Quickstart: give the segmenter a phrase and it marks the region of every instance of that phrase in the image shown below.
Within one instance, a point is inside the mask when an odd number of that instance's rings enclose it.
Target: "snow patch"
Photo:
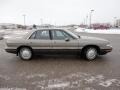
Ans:
[[[110,80],[102,81],[98,84],[102,86],[105,87],[109,87],[110,86],[118,80],[116,79],[108,79]]]
[[[26,73],[27,72],[22,72],[18,75],[21,77],[23,77]]]
[[[45,74],[34,74],[26,76],[27,79],[36,78],[37,77],[42,78],[46,78],[48,76]]]
[[[63,82],[65,83],[60,83],[48,85],[48,88],[64,88],[69,86],[71,84],[68,82]]]
[[[37,86],[35,87],[41,90],[66,90],[73,89],[77,90],[77,89],[81,90],[85,89],[83,90],[95,90],[94,86],[102,87],[103,88],[107,88],[111,86],[118,86],[119,88],[120,84],[120,80],[118,79],[109,79],[108,77],[108,79],[103,75],[102,74],[98,75],[94,75],[86,73],[79,72],[75,73],[74,73],[59,77],[60,78],[51,78],[53,79],[48,78],[45,74],[40,74],[28,75],[27,78],[29,79],[33,79],[35,77],[40,77],[38,78],[44,77],[44,80],[35,81],[30,84]],[[86,87],[90,85],[94,85],[91,87]]]
[[[0,34],[5,35],[3,36],[5,39],[12,38],[21,38],[29,32],[31,30],[0,30]]]
[[[79,28],[75,30],[75,32],[79,32],[92,33],[105,34],[120,34],[120,29],[112,29],[104,30],[96,29],[98,30],[90,29],[83,29]]]
[[[0,88],[0,90],[28,90],[25,88]]]
[[[86,90],[97,90],[91,87],[87,87],[83,89]]]
[[[74,73],[70,73],[70,74],[59,77],[53,77],[53,74],[51,74],[52,78],[48,77],[49,76],[43,73],[33,74],[26,75],[28,74],[24,72],[23,72],[19,75],[21,79],[23,76],[23,78],[31,81],[32,81],[31,84],[32,85],[39,90],[68,90],[70,89],[81,90],[85,89],[83,90],[95,90],[95,87],[107,88],[112,86],[117,87],[119,88],[120,86],[120,80],[115,78],[108,78],[101,74],[97,75],[86,73],[80,72]],[[0,79],[6,80],[10,80],[10,78],[4,75],[0,75]],[[91,87],[87,87],[90,85]],[[36,79],[37,77],[37,81]],[[92,84],[93,86],[91,86]]]
[[[95,77],[91,76],[92,77],[84,80],[88,83],[92,83],[97,79]]]
[[[6,80],[6,81],[11,79],[10,78],[10,77],[4,75],[0,75],[0,78]]]

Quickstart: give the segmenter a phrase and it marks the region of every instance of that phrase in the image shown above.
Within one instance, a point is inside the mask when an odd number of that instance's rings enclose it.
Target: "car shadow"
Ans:
[[[60,60],[65,59],[63,60],[68,60],[72,59],[73,61],[73,59],[77,60],[81,60],[83,59],[79,56],[75,55],[34,55],[32,59],[33,60],[48,60],[49,58],[49,60],[53,59],[54,60],[58,60],[58,59]]]
[[[104,56],[97,56],[97,58],[95,60],[91,61],[85,59],[81,56],[75,55],[34,55],[32,59],[31,60],[37,61],[41,60],[39,61],[44,60],[54,60],[52,61],[58,60],[62,60],[60,61],[64,60],[68,61],[72,60],[76,61],[89,62],[101,62],[105,60],[107,58]]]

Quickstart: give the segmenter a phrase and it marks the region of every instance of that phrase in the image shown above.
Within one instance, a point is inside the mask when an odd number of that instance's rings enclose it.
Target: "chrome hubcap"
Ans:
[[[96,58],[97,52],[94,48],[92,48],[88,50],[87,53],[87,58],[90,60],[92,60]]]
[[[21,52],[20,52],[23,59],[30,59],[32,54],[31,55],[31,51],[28,49],[22,49]]]

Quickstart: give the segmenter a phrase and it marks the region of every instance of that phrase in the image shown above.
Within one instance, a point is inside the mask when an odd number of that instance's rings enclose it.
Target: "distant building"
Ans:
[[[32,29],[32,27],[28,26],[26,26],[18,24],[5,23],[0,23],[0,29]]]
[[[80,27],[79,25],[71,24],[69,25],[67,25],[57,26],[57,28],[65,29],[70,30],[74,30]]]
[[[117,27],[120,27],[120,19],[117,19],[115,23],[116,28]]]
[[[112,25],[108,23],[95,23],[90,26],[94,29],[108,29],[112,27]]]
[[[1,23],[0,25],[0,29],[17,29],[17,27],[18,29],[17,24],[5,23]]]
[[[43,24],[39,26],[37,27],[39,28],[54,28],[56,26],[49,24]]]
[[[84,24],[80,24],[80,27],[83,28],[88,28],[88,26]]]

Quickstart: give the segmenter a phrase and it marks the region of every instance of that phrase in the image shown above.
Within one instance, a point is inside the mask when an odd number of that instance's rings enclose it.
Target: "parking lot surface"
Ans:
[[[96,60],[94,61],[87,61],[77,56],[73,55],[74,56],[67,55],[63,55],[57,56],[53,55],[51,56],[47,55],[41,56],[36,56],[30,61],[23,61],[19,59],[16,55],[5,52],[4,48],[5,44],[5,40],[0,40],[0,90],[27,90],[120,90],[120,35],[112,35],[98,34],[94,34],[78,33],[81,35],[93,36],[108,39],[111,43],[113,47],[113,51],[110,53],[104,56],[98,56]]]

